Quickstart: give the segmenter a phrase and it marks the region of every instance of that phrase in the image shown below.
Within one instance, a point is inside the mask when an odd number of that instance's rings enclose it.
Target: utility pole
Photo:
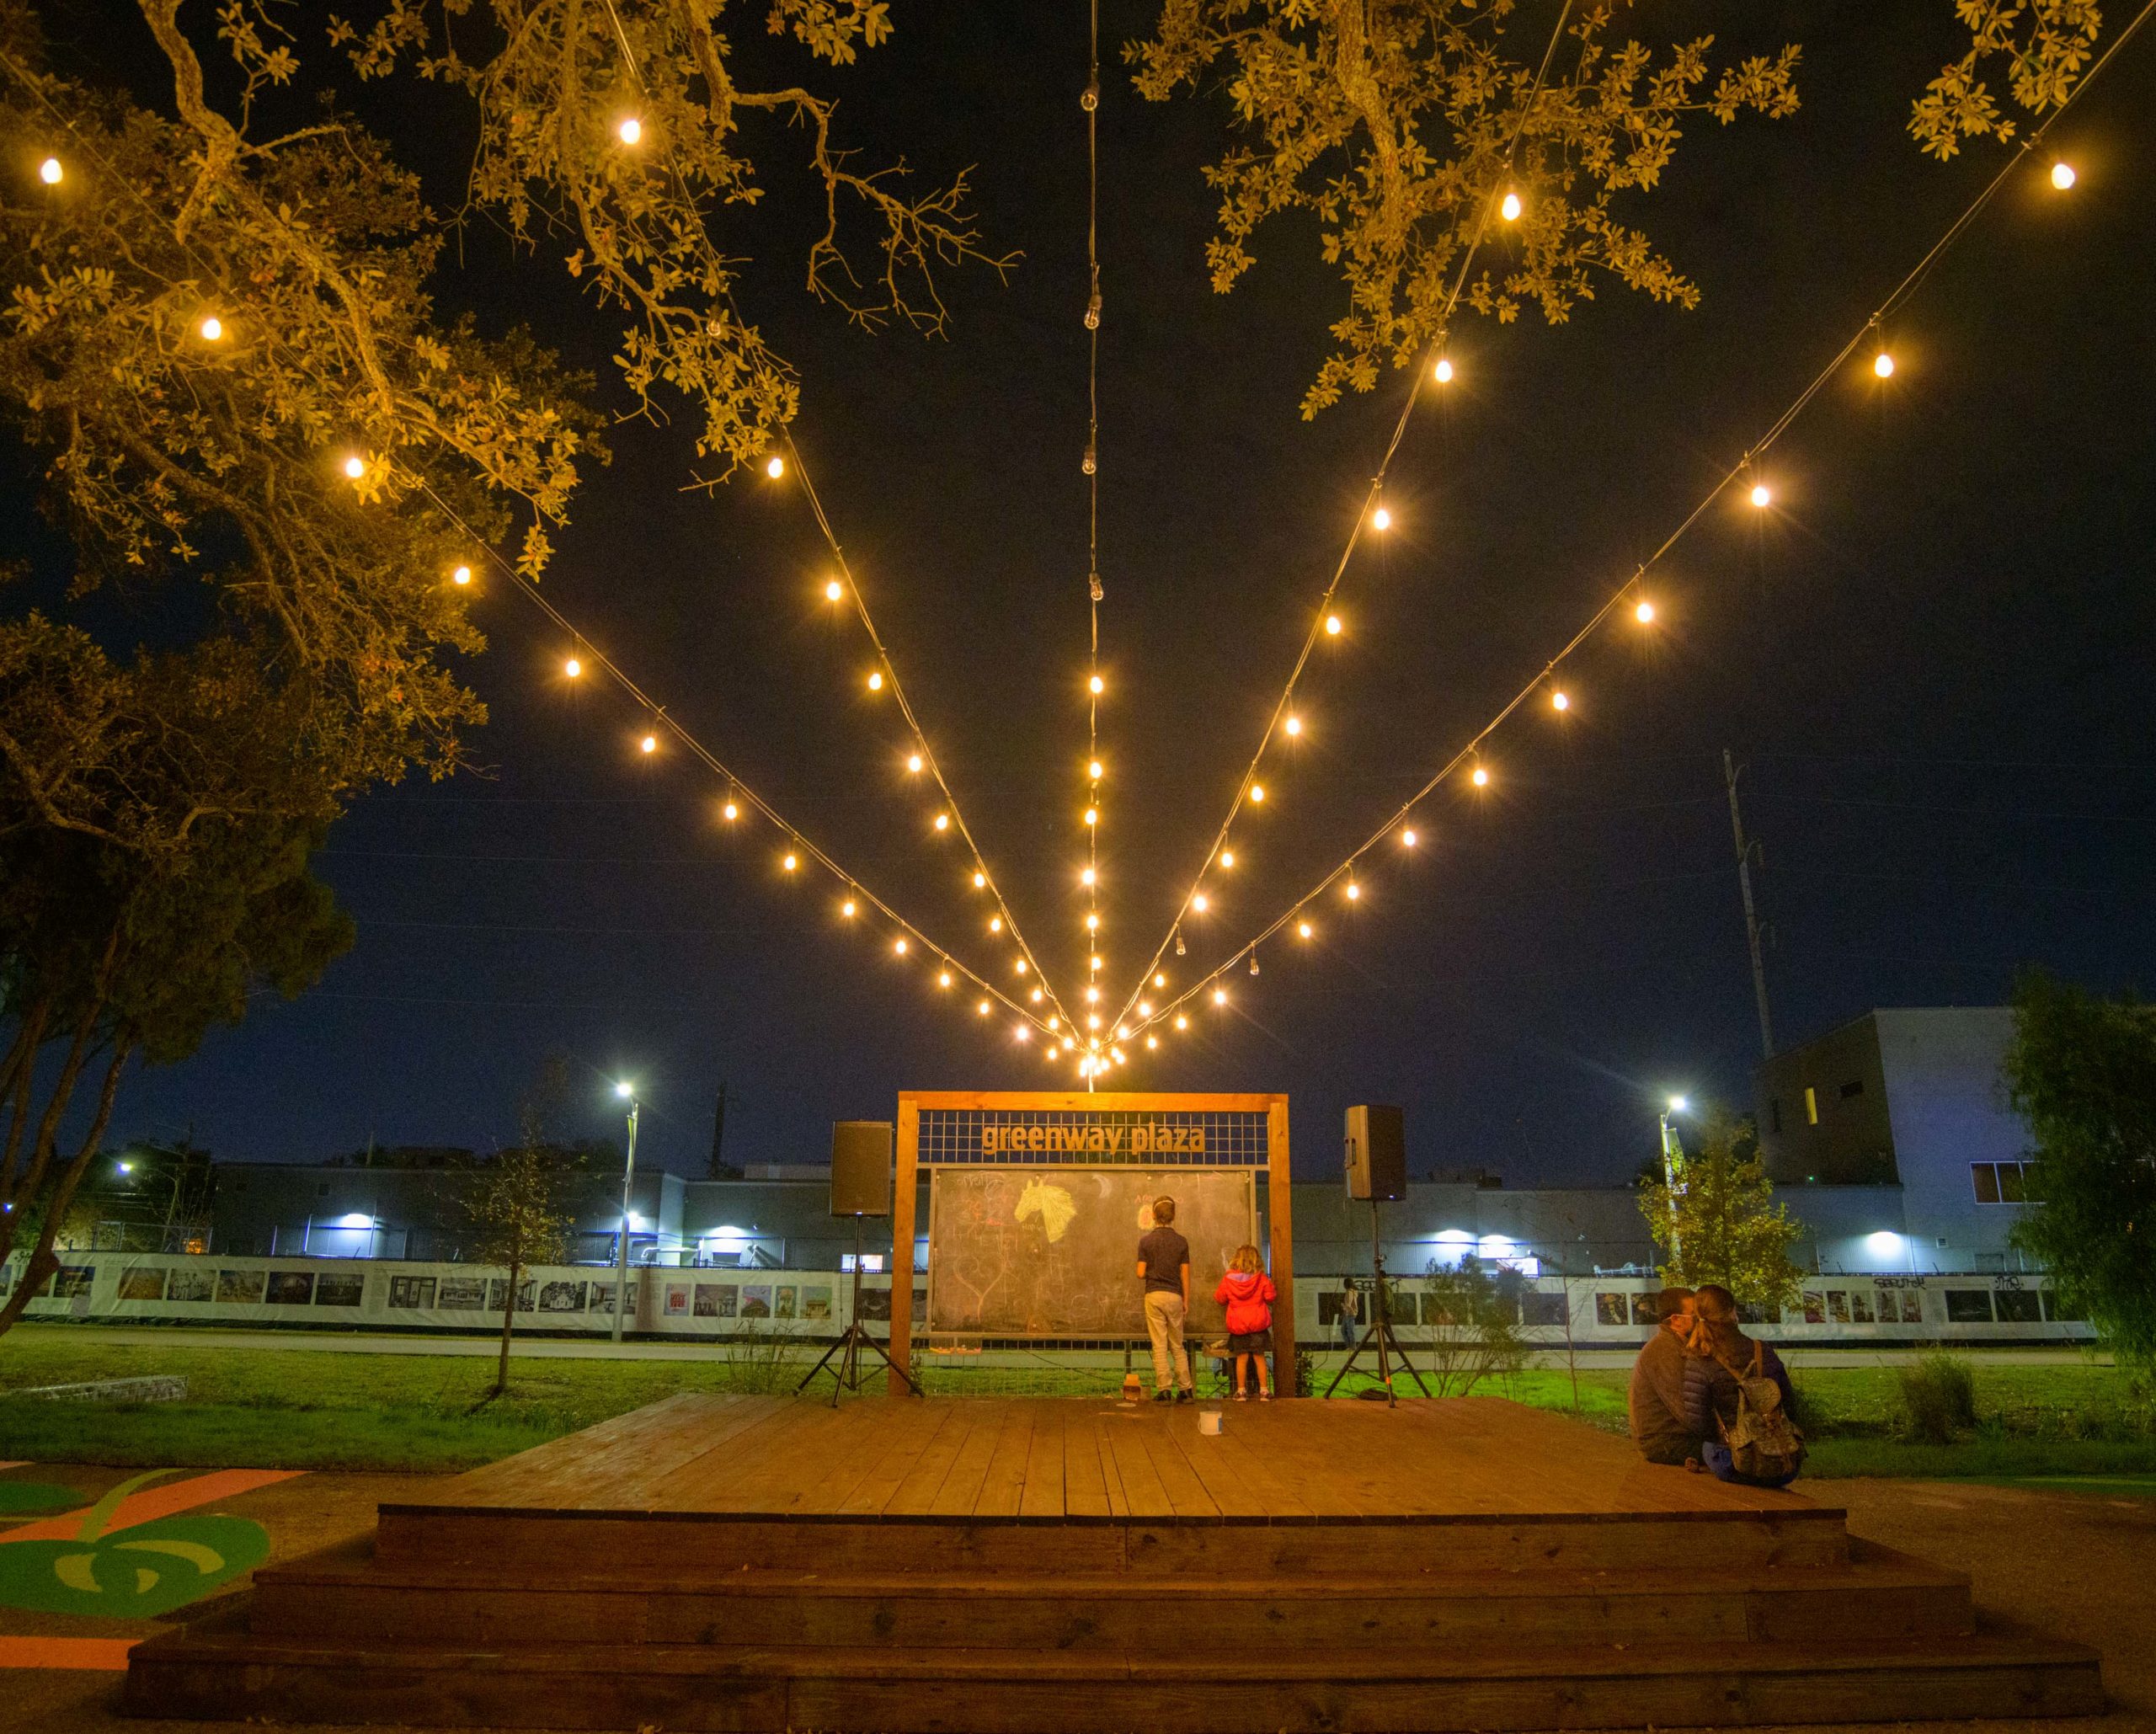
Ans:
[[[641,1106],[630,1083],[616,1084],[616,1095],[627,1101],[627,1145],[623,1173],[622,1214],[617,1247],[616,1277],[611,1336],[616,1345],[623,1340],[624,1315],[627,1301],[632,1198],[637,1136]]]
[[[723,1080],[717,1091],[712,1137],[707,1172],[709,1179],[718,1180],[724,1176],[723,1150],[728,1087]]]
[[[1738,795],[1739,770],[1729,749],[1724,749],[1723,755],[1727,792],[1764,1057],[1773,1059],[1774,1048],[1763,955],[1761,935],[1749,875],[1749,866],[1758,844],[1748,841],[1742,822]]]

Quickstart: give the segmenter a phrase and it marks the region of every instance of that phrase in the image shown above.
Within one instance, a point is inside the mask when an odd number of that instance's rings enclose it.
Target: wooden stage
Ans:
[[[863,1400],[841,1406],[780,1398],[682,1395],[440,1485],[429,1501],[383,1506],[373,1548],[258,1572],[252,1606],[138,1647],[127,1680],[130,1709],[162,1716],[428,1726],[705,1730],[1211,1731],[1587,1728],[2081,1714],[2104,1702],[2092,1651],[1977,1622],[1963,1577],[1849,1538],[1838,1508],[1640,1463],[1625,1440],[1498,1400],[1153,1406],[1083,1400]],[[1197,1411],[1219,1406],[1225,1432],[1203,1435]]]

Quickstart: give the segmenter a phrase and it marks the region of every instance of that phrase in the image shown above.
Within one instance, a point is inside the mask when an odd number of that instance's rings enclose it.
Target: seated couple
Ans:
[[[1787,1371],[1772,1347],[1748,1337],[1738,1328],[1735,1298],[1721,1285],[1704,1285],[1699,1290],[1665,1287],[1657,1297],[1658,1326],[1635,1362],[1628,1399],[1631,1436],[1647,1461],[1710,1471],[1721,1480],[1755,1486],[1785,1486],[1796,1476],[1803,1457],[1803,1441],[1790,1417],[1794,1395]]]

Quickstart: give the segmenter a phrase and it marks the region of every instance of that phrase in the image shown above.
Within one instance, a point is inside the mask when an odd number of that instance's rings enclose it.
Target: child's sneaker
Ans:
[[[1233,1393],[1233,1400],[1236,1401],[1244,1401],[1247,1400],[1246,1395],[1244,1391],[1238,1390]]]
[[[1174,1401],[1174,1394],[1170,1389],[1165,1387],[1157,1389],[1154,1394],[1153,1401],[1159,1404]]]

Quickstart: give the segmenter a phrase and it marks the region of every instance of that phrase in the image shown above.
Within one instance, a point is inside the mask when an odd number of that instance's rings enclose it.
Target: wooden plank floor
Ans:
[[[1563,1417],[1491,1398],[1382,1404],[1307,1401],[1225,1405],[1220,1436],[1199,1432],[1198,1405],[1169,1406],[1086,1399],[862,1399],[834,1409],[819,1400],[686,1394],[457,1478],[431,1499],[400,1504],[398,1511],[671,1512],[889,1520],[1198,1523],[1783,1512],[1817,1509],[1799,1495],[1731,1487],[1706,1476],[1641,1464],[1627,1442]]]

